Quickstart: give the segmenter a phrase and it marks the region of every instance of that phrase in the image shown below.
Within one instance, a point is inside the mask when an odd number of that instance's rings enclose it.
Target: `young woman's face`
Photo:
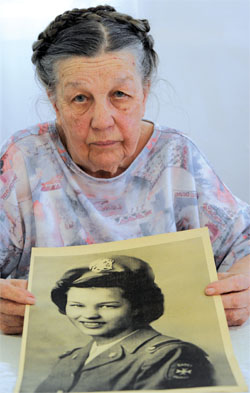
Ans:
[[[142,85],[141,76],[138,72],[134,55],[128,52],[114,52],[100,55],[93,58],[78,56],[59,61],[57,68],[57,77],[56,98],[51,100],[55,109],[60,133],[74,162],[80,166],[87,172],[94,176],[101,177],[103,172],[107,173],[107,177],[112,177],[123,171],[133,160],[140,150],[142,145],[148,137],[148,129],[141,120],[144,114],[146,100],[149,88]]]
[[[122,290],[119,288],[79,288],[73,287],[69,289],[67,296],[66,314],[72,323],[77,327],[85,334],[92,336],[98,343],[104,344],[117,339],[133,331],[132,317],[133,312],[132,312],[130,303],[126,299],[122,297]]]

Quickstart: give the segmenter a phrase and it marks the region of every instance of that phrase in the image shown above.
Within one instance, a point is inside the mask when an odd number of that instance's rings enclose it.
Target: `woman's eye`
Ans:
[[[114,93],[115,97],[120,98],[126,97],[127,95],[121,91],[117,91]]]
[[[86,98],[87,97],[82,94],[80,94],[78,95],[74,98],[75,103],[76,102],[85,102]]]
[[[111,309],[116,308],[119,306],[115,305],[101,305],[100,308],[103,309]]]

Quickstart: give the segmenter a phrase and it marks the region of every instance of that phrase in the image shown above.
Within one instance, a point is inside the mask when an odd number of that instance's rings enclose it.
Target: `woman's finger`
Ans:
[[[4,299],[0,299],[0,307],[1,313],[6,314],[4,315],[20,316],[24,316],[25,309],[25,305],[11,301]]]
[[[9,283],[14,286],[25,289],[27,289],[28,285],[28,281],[23,279],[7,279],[5,280],[8,284]]]
[[[246,322],[250,314],[250,308],[248,307],[244,307],[246,308],[230,309],[225,309],[225,312],[227,320],[229,326],[239,326]]]
[[[242,291],[248,289],[250,286],[250,276],[249,276],[242,274],[238,274],[222,273],[218,275],[219,279],[219,280],[211,283],[206,287],[205,291],[206,295],[218,295],[226,293]]]
[[[0,315],[0,324],[3,324],[10,327],[19,327],[23,326],[24,317],[20,316],[7,315],[1,312]]]
[[[10,280],[0,279],[0,297],[3,299],[7,299],[18,303],[27,304],[34,304],[35,302],[35,298],[33,294],[25,289],[24,286],[26,286],[25,280]]]
[[[18,334],[22,333],[23,327],[23,318],[18,316],[7,316],[4,314],[0,313],[0,330],[5,334]]]
[[[244,308],[249,306],[250,304],[250,290],[249,288],[246,290],[238,292],[234,292],[227,294],[222,295],[222,299],[223,305],[225,309],[231,309]]]

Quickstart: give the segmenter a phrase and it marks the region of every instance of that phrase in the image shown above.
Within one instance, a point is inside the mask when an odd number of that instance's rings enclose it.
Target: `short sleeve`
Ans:
[[[23,158],[21,152],[17,149],[15,145],[11,145],[7,151],[2,155],[1,160],[0,185],[0,268],[0,274],[2,278],[8,277],[11,273],[15,274],[15,270],[25,254],[24,247],[24,226],[23,215],[25,212],[25,206],[27,206],[27,194],[25,189],[25,185],[27,188],[26,176],[26,172]],[[26,275],[25,268],[23,270],[23,277]]]
[[[234,262],[250,253],[250,206],[232,194],[216,173],[208,161],[195,145],[191,141],[187,139],[187,147],[186,170],[190,173],[194,180],[198,206],[198,212],[200,223],[200,227],[208,227],[216,264],[217,268],[221,270],[228,270]]]

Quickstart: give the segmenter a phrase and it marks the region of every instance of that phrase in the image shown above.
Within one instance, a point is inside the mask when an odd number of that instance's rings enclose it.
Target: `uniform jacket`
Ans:
[[[84,366],[85,361],[88,355],[92,342],[85,347],[74,349],[60,356],[59,360],[46,380],[39,385],[36,392],[84,392],[118,390],[163,389],[214,385],[212,365],[208,360],[205,352],[193,344],[162,335],[150,327],[139,330],[102,353]]]

